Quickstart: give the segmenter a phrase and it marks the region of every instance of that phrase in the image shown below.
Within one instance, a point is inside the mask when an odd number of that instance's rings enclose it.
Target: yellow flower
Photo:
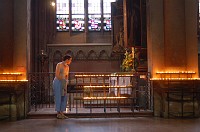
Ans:
[[[124,59],[123,59],[121,67],[123,71],[131,71],[134,69],[134,65],[133,62],[134,64],[134,59],[131,52],[130,54],[127,50],[124,55]]]

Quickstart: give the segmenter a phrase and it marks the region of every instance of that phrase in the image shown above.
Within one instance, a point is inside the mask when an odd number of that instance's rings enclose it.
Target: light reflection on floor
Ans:
[[[28,119],[17,121],[12,122],[6,121],[1,121],[0,124],[0,131],[3,132],[199,132],[200,128],[200,119],[168,119],[152,117],[134,117],[130,118],[80,118],[58,119]]]

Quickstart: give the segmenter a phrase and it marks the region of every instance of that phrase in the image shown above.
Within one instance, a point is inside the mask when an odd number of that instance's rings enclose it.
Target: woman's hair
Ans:
[[[73,58],[71,56],[67,54],[68,55],[63,56],[63,61],[70,60],[68,59]]]

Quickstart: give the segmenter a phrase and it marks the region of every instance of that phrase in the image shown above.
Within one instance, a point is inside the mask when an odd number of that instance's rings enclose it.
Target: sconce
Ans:
[[[39,56],[39,60],[41,63],[41,71],[44,72],[45,66],[45,62],[47,61],[48,57],[48,56],[44,50],[41,50]]]
[[[55,7],[55,2],[53,1],[51,1],[50,5],[53,7]]]

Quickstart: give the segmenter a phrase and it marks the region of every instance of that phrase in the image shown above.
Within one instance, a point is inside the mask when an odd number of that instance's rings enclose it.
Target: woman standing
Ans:
[[[57,112],[57,118],[60,119],[65,119],[69,118],[65,116],[63,112],[66,110],[67,100],[67,85],[69,73],[69,64],[71,63],[72,59],[73,58],[69,55],[65,55],[63,58],[62,62],[60,62],[56,65],[55,76],[54,80],[53,81],[53,86],[55,98],[55,109]]]

